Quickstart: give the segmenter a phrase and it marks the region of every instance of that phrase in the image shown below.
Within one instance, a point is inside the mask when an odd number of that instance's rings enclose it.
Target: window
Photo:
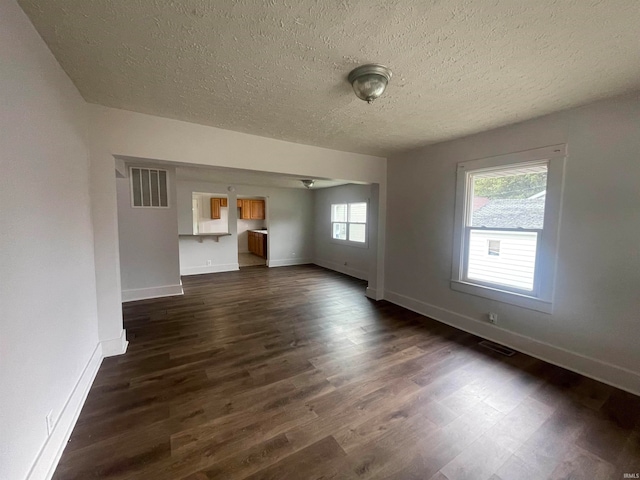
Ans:
[[[167,171],[158,169],[131,167],[130,172],[132,206],[144,208],[164,208],[168,207]]]
[[[458,179],[456,197],[456,229],[454,243],[454,258],[451,285],[453,289],[549,313],[551,312],[562,181],[566,145],[561,145],[458,164]]]
[[[491,256],[499,256],[500,254],[500,240],[488,240],[487,242],[488,250],[487,254]]]
[[[360,203],[340,204],[331,204],[332,238],[335,240],[353,242],[360,244],[366,244],[367,202],[358,202]]]

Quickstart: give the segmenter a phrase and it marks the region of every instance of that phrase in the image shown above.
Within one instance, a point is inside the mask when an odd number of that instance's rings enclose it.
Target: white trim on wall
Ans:
[[[373,300],[379,301],[384,299],[383,296],[379,296],[377,290],[369,287],[367,287],[365,293],[365,295],[369,298]]]
[[[182,268],[180,272],[181,276],[185,276],[205,274],[226,272],[239,270],[239,263],[231,263],[229,264],[223,264],[207,266],[186,267]]]
[[[103,359],[102,345],[98,342],[92,355],[79,378],[60,414],[51,433],[42,447],[28,475],[26,480],[47,480],[51,479],[69,439]]]
[[[313,263],[318,266],[342,273],[362,280],[368,280],[368,276],[369,272],[356,269],[347,266],[341,265],[339,263],[318,259],[314,259]]]
[[[122,290],[122,303],[126,302],[171,296],[183,295],[183,290],[182,285],[165,285],[167,286],[162,286],[146,288],[126,290]]]
[[[635,394],[640,396],[640,376],[631,370],[583,355],[498,327],[471,317],[464,315],[394,292],[385,291],[385,299],[390,302],[464,331],[504,345],[528,355]]]
[[[128,346],[128,342],[126,338],[126,330],[123,328],[118,338],[106,340],[101,341],[102,354],[104,358],[125,354]]]
[[[313,264],[313,261],[309,259],[302,259],[293,258],[289,259],[267,260],[267,267],[276,267],[291,266],[309,264]]]

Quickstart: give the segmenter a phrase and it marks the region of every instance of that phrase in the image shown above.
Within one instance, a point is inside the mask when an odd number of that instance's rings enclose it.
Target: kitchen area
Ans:
[[[297,188],[283,188],[213,182],[203,169],[186,170],[181,168],[177,173],[176,192],[177,216],[179,240],[178,248],[180,276],[186,276],[236,271],[240,268],[262,266],[277,267],[295,264],[309,263],[313,253],[313,192]]]
[[[237,206],[238,210],[237,221],[238,255],[238,264],[240,268],[245,267],[265,265],[268,257],[268,231],[266,225],[266,204],[264,198],[239,198],[237,200]]]

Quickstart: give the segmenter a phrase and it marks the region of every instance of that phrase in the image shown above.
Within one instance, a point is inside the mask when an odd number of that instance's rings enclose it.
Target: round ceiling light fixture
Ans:
[[[314,186],[315,181],[312,179],[302,179],[301,181],[304,186],[308,189],[309,189]]]
[[[356,68],[349,73],[348,80],[351,84],[356,95],[361,99],[368,102],[370,104],[383,94],[392,76],[391,70],[386,66],[378,64],[367,64]]]

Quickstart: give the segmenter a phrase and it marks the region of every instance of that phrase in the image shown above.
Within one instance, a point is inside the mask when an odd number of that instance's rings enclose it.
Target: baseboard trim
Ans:
[[[126,339],[126,331],[124,328],[118,338],[106,340],[101,341],[102,354],[104,358],[105,357],[117,356],[126,353],[127,348],[129,343]]]
[[[367,287],[365,293],[365,294],[368,298],[378,301],[376,300],[380,300],[383,298],[378,298],[376,290],[369,287]]]
[[[313,263],[319,266],[360,279],[364,280],[368,280],[368,272],[363,271],[345,266],[338,263],[324,260],[320,259],[314,259]]]
[[[559,366],[634,394],[640,396],[640,375],[623,367],[618,366],[552,345],[478,320],[395,292],[385,291],[385,299],[395,304],[472,334],[488,339],[552,364]]]
[[[299,259],[293,258],[291,259],[269,260],[267,263],[268,267],[276,267],[291,266],[309,264],[314,263],[308,259]]]
[[[92,355],[61,412],[51,434],[46,440],[31,469],[26,480],[50,480],[53,475],[73,430],[90,389],[103,359],[102,345],[98,342]]]
[[[205,274],[226,272],[239,270],[239,263],[231,263],[229,264],[223,264],[207,266],[203,266],[189,267],[181,268],[180,272],[181,276],[187,276]]]
[[[156,298],[179,295],[183,295],[183,290],[182,285],[165,285],[167,286],[162,286],[146,288],[126,290],[122,290],[122,302],[128,302]]]

